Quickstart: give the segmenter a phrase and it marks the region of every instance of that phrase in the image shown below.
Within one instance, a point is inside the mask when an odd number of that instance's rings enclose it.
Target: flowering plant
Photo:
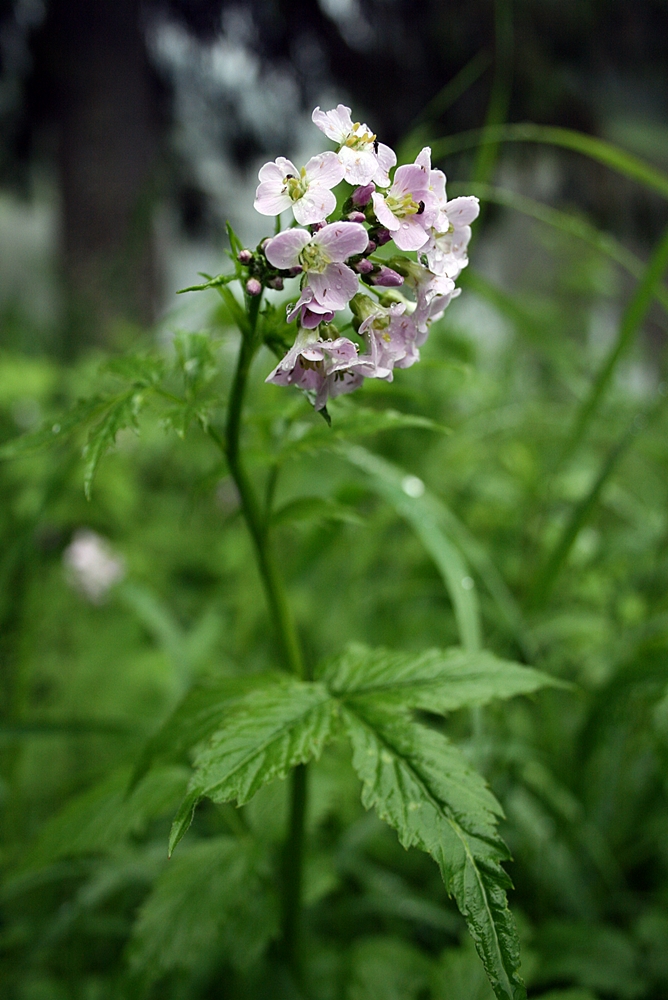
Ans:
[[[279,218],[290,209],[301,228],[290,227],[263,241],[256,251],[240,250],[236,259],[249,273],[244,285],[248,296],[260,295],[263,287],[282,288],[285,280],[299,277],[301,295],[288,309],[288,320],[297,322],[296,342],[266,379],[278,385],[296,385],[306,392],[317,410],[326,410],[327,399],[357,389],[366,377],[392,380],[394,368],[406,368],[420,359],[419,348],[427,338],[431,322],[441,317],[450,300],[460,293],[454,282],[466,264],[472,223],[479,213],[478,199],[472,196],[447,200],[445,173],[431,166],[431,149],[423,148],[413,164],[398,166],[395,152],[378,141],[367,125],[352,121],[350,109],[342,105],[328,112],[315,108],[312,120],[339,148],[313,156],[301,170],[283,156],[261,167],[254,206],[259,213]],[[337,199],[333,190],[344,182],[349,188]],[[340,335],[349,330],[360,339]],[[413,297],[402,294],[409,287]]]
[[[194,767],[171,828],[170,854],[188,831],[201,799],[244,806],[268,782],[290,776],[290,806],[282,853],[259,864],[244,821],[234,825],[236,839],[219,854],[217,841],[200,846],[214,859],[228,892],[214,924],[237,920],[239,941],[251,937],[254,955],[265,954],[270,978],[293,983],[282,995],[307,996],[308,957],[301,941],[309,762],[318,759],[327,743],[343,737],[352,745],[352,766],[361,784],[362,803],[395,829],[402,845],[426,851],[438,864],[447,890],[460,908],[498,1000],[520,1000],[526,995],[520,974],[518,938],[505,895],[510,882],[501,864],[509,855],[496,827],[502,808],[465,756],[438,727],[425,724],[417,712],[436,717],[535,690],[552,682],[545,674],[482,651],[474,582],[461,556],[440,533],[437,500],[426,493],[424,482],[361,448],[343,444],[344,435],[396,426],[435,426],[423,418],[352,407],[347,425],[310,427],[312,445],[326,434],[340,446],[340,454],[376,481],[379,490],[414,527],[440,569],[452,602],[462,647],[401,652],[350,644],[324,663],[313,666],[306,658],[273,546],[274,494],[281,461],[273,457],[262,500],[242,454],[242,418],[251,363],[263,345],[280,358],[266,382],[299,388],[326,418],[328,399],[354,390],[367,379],[393,380],[394,372],[415,364],[431,327],[458,292],[454,282],[467,262],[466,250],[479,205],[474,197],[447,200],[445,175],[432,165],[428,147],[410,164],[396,166],[396,156],[342,105],[331,111],[314,110],[313,121],[338,148],[312,157],[301,170],[283,156],[261,167],[255,203],[258,212],[276,218],[276,231],[254,250],[245,249],[229,226],[233,270],[185,290],[216,289],[241,337],[237,361],[229,390],[215,386],[226,360],[208,333],[176,336],[173,355],[114,358],[103,373],[121,386],[79,402],[68,415],[4,449],[5,456],[62,438],[87,424],[84,485],[89,496],[98,462],[125,427],[137,428],[139,416],[150,401],[160,409],[161,423],[183,437],[191,426],[199,427],[216,447],[233,484],[251,539],[273,629],[272,657],[281,668],[196,682],[145,748],[136,765],[127,812],[160,760],[186,755]],[[244,885],[260,886],[273,863],[277,921],[269,904],[262,920],[245,899]],[[274,303],[261,308],[265,289],[282,290],[286,281],[298,281],[284,319]],[[230,955],[241,976],[238,996],[258,995],[240,958]],[[177,939],[183,895],[178,864],[172,867]],[[116,563],[96,585],[96,595],[124,571]],[[78,548],[70,553],[71,571],[83,569]],[[211,932],[194,927],[188,940],[203,941]],[[312,614],[320,617],[327,602],[320,599]],[[228,287],[235,281],[242,287],[241,300]],[[291,211],[286,229],[279,223]]]

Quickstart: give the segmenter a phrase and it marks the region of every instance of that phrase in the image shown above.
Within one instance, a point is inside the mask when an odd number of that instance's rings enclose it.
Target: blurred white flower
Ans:
[[[62,555],[68,582],[94,604],[102,603],[111,587],[125,576],[125,562],[122,557],[114,553],[108,542],[95,532],[89,529],[80,529],[75,533],[71,542]]]

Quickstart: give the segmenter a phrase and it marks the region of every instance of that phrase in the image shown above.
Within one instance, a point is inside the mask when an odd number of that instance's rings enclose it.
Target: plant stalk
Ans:
[[[241,416],[250,365],[259,346],[257,329],[260,301],[260,296],[247,299],[248,328],[241,330],[242,340],[228,406],[225,443],[219,442],[224,448],[230,472],[238,490],[243,514],[253,542],[258,565],[282,659],[286,668],[298,677],[305,678],[306,674],[297,633],[282,579],[267,535],[268,511],[264,511],[243,464],[240,452]],[[303,870],[304,825],[306,812],[307,778],[306,765],[300,765],[292,772],[290,818],[286,841],[284,845],[281,878],[281,956],[295,978],[299,981],[299,933]]]

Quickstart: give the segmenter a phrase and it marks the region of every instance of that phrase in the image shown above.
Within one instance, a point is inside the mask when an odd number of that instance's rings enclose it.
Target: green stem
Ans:
[[[240,496],[242,511],[254,544],[259,569],[284,664],[286,668],[300,677],[304,677],[304,668],[297,634],[275,558],[270,546],[265,527],[263,511],[240,456],[240,436],[242,407],[250,366],[257,349],[256,331],[259,297],[250,300],[249,309],[250,333],[243,336],[228,407],[225,448],[229,469]]]
[[[291,777],[291,798],[288,834],[283,850],[281,914],[281,950],[286,963],[299,981],[300,975],[299,944],[304,852],[304,833],[307,798],[307,765],[298,765],[293,771]]]
[[[242,340],[228,406],[225,442],[218,437],[219,445],[224,449],[230,472],[238,490],[243,514],[254,544],[257,561],[282,658],[287,669],[300,677],[306,677],[299,641],[282,580],[268,537],[267,527],[270,511],[263,509],[241,459],[240,448],[241,417],[246,386],[251,363],[259,345],[257,330],[260,301],[260,296],[247,299],[248,326],[241,330]],[[281,889],[282,905],[282,956],[295,978],[299,978],[298,949],[303,862],[304,827],[307,788],[305,764],[293,770],[289,829],[283,853]]]

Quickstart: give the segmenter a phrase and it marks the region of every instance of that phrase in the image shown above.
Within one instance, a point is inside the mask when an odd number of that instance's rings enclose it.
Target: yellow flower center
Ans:
[[[386,201],[387,206],[397,219],[417,214],[420,210],[420,204],[414,201],[410,192],[400,195],[387,194]]]
[[[360,122],[355,122],[351,130],[343,145],[354,150],[366,150],[369,146],[373,146],[376,139],[375,134],[371,133],[366,126],[362,126]]]
[[[320,245],[312,242],[305,246],[300,255],[299,259],[305,271],[317,273],[323,273],[331,260]]]
[[[300,177],[296,177],[293,175],[287,175],[283,188],[283,192],[288,194],[292,201],[297,201],[303,197],[308,188],[308,183],[306,176],[305,168],[301,168]]]

